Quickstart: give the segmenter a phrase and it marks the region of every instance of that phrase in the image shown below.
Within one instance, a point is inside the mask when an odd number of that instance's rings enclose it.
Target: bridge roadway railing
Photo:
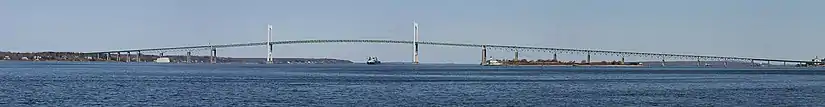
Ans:
[[[433,42],[417,42],[418,44],[447,46],[468,47],[477,47],[498,48],[509,49],[532,50],[554,51],[561,52],[577,52],[582,53],[607,54],[637,56],[645,56],[667,58],[696,58],[708,60],[724,60],[729,61],[733,60],[748,61],[766,61],[781,62],[804,63],[818,63],[811,61],[785,60],[779,59],[757,58],[736,57],[720,56],[708,56],[698,55],[676,54],[656,53],[638,52],[616,51],[598,50],[574,49],[560,48],[531,47],[523,46],[496,45],[482,44],[469,44],[455,43]],[[245,47],[250,46],[266,46],[268,42],[260,42],[256,43],[247,43],[235,44],[213,45],[190,46],[180,47],[158,48],[124,50],[93,52],[87,54],[117,53],[118,52],[139,52],[160,51],[204,49],[219,48]],[[293,44],[303,44],[326,43],[375,43],[398,44],[414,44],[414,41],[384,40],[293,40],[289,41],[282,41],[270,42],[274,45]]]

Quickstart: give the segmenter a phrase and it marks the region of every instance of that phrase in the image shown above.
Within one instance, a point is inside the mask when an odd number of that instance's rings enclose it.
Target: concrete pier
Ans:
[[[623,65],[625,64],[625,57],[621,57],[620,64]]]
[[[217,63],[217,58],[216,60],[217,56],[216,50],[217,49],[213,48],[212,47],[211,52],[210,62],[214,64],[215,63]]]
[[[515,51],[514,57],[514,61],[515,63],[513,64],[518,65],[519,63],[519,52],[517,51]]]
[[[119,63],[121,60],[121,52],[117,52],[116,59]]]
[[[191,51],[188,51],[186,54],[186,62],[189,63],[193,63],[191,59],[191,55],[192,57],[191,53],[192,55]]]
[[[757,66],[754,60],[751,60],[751,66]]]
[[[724,60],[723,62],[723,66],[726,67],[728,67],[728,60]]]
[[[126,62],[131,62],[131,52],[126,52]]]
[[[663,58],[661,61],[661,66],[664,66],[662,67],[666,66],[665,62],[666,64],[666,60]]]
[[[486,46],[482,46],[481,61],[481,65],[485,65],[487,61],[487,48]]]
[[[137,54],[137,62],[142,62],[142,55],[141,51],[138,51]]]

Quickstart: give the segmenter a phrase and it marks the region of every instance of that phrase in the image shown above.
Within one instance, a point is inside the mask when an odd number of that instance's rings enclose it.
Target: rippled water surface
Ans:
[[[0,105],[5,106],[825,106],[825,69],[812,68],[768,69],[739,68],[735,69],[715,68],[647,68],[541,67],[487,67],[472,65],[276,65],[182,64],[134,64],[112,63],[16,62],[0,62]]]

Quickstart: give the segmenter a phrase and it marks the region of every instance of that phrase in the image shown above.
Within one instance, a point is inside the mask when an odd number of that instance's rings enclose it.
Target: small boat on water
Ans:
[[[491,58],[490,59],[483,63],[482,65],[487,66],[500,66],[504,64],[498,61],[499,60],[495,60]]]
[[[381,62],[376,58],[378,57],[369,57],[367,62],[366,63],[370,65],[376,64],[380,64]]]

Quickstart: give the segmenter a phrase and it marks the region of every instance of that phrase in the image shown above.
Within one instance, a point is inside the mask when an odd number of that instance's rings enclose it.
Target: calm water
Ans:
[[[751,69],[689,68],[595,68],[573,67],[486,67],[470,65],[379,65],[375,66],[363,65],[218,65],[150,64],[15,62],[0,62],[0,106],[825,106],[825,69]]]

